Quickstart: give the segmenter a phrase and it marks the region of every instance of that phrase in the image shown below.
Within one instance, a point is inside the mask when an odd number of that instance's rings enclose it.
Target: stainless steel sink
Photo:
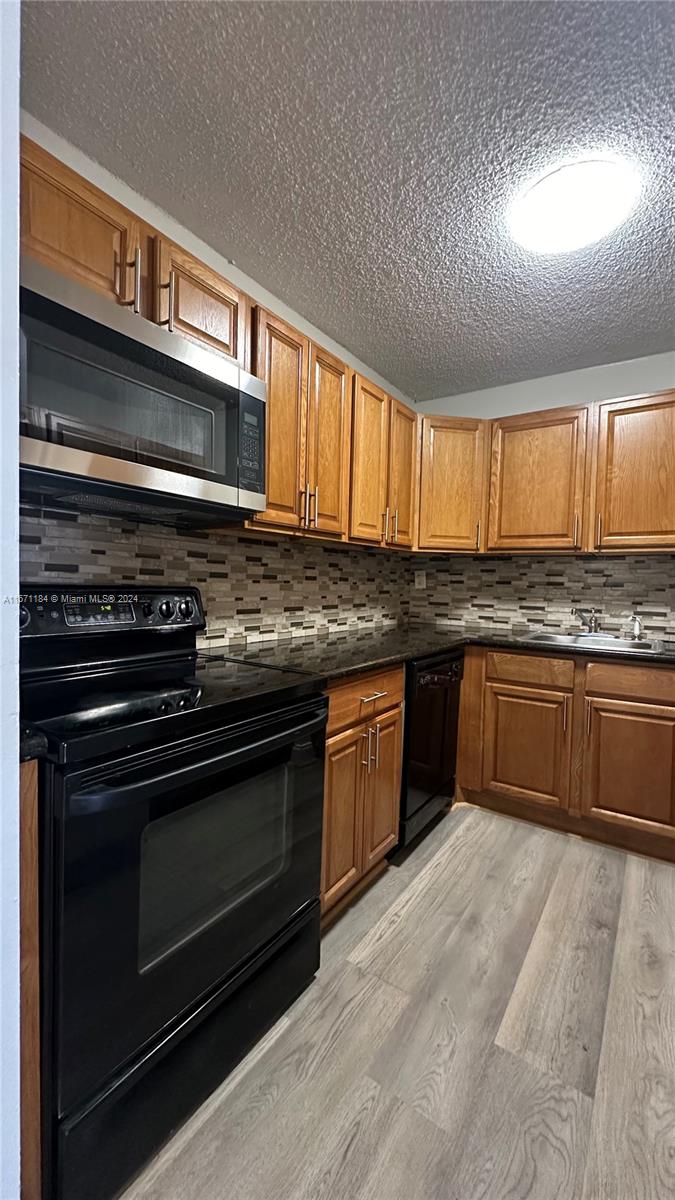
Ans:
[[[619,652],[642,652],[647,651],[658,652],[660,645],[659,641],[630,639],[608,634],[594,634],[590,633],[564,634],[549,633],[544,631],[534,631],[518,638],[519,641],[532,643],[556,645],[580,650],[607,649]]]

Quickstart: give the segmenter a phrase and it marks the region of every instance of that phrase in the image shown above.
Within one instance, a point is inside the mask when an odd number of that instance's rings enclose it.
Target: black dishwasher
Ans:
[[[409,662],[406,668],[406,694],[400,836],[400,845],[405,847],[445,807],[454,794],[460,690],[463,668],[463,650],[441,652]]]

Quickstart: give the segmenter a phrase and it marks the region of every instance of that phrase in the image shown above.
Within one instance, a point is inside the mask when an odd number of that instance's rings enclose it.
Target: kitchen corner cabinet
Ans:
[[[157,323],[226,355],[245,368],[249,368],[249,299],[220,275],[190,254],[166,239],[157,236],[155,244],[155,319]]]
[[[21,137],[21,253],[119,303],[130,304],[134,297],[134,273],[139,254],[143,302],[147,293],[148,256],[142,253],[141,224],[134,215],[27,138]],[[146,315],[151,315],[142,302],[141,309]]]
[[[386,521],[388,473],[389,400],[384,391],[357,374],[354,379],[354,400],[353,404],[350,538],[380,545],[387,537]]]
[[[422,420],[422,437],[419,530],[419,549],[424,550],[452,550],[476,553],[484,547],[485,517],[487,422],[480,420],[445,417],[425,416]]]
[[[487,551],[572,550],[582,548],[588,416],[588,408],[564,408],[504,418],[492,422]]]
[[[383,672],[371,673],[338,682],[329,688],[329,713],[325,763],[323,848],[321,892],[322,912],[326,913],[356,889],[363,886],[381,870],[386,856],[398,843],[401,783],[403,668],[397,667]]]
[[[599,419],[596,486],[595,547],[600,550],[675,549],[675,390],[641,398],[603,402],[598,405]]]

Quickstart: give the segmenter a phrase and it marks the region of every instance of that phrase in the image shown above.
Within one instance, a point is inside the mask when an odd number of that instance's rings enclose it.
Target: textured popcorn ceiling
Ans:
[[[350,3],[88,2],[23,4],[23,107],[160,206],[413,398],[425,399],[661,351],[674,345],[673,90],[674,6],[669,3]],[[538,257],[519,251],[503,232],[503,212],[515,187],[559,159],[604,147],[636,158],[647,180],[642,205],[621,229],[593,247],[570,255]]]

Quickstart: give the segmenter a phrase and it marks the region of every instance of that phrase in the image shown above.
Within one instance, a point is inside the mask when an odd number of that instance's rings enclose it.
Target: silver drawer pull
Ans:
[[[375,763],[376,769],[379,769],[380,763],[380,727],[379,723],[376,727],[376,744]]]
[[[372,695],[365,697],[361,697],[361,703],[368,703],[373,702],[378,699],[385,697],[389,693],[386,691],[375,691]]]

